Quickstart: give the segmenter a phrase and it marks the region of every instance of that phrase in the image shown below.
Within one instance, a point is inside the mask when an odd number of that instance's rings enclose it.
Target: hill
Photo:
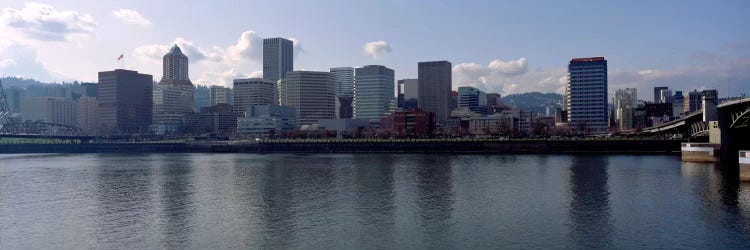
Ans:
[[[562,102],[563,96],[559,94],[553,93],[549,93],[531,92],[529,93],[513,94],[501,97],[501,102],[505,105],[511,106],[514,105],[519,108],[531,111],[532,113],[541,114],[545,114],[548,106],[550,107],[550,111],[554,113],[554,108],[559,106]]]

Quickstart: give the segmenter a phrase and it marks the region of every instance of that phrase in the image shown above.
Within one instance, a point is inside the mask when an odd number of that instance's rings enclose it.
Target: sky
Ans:
[[[156,1],[62,0],[34,2],[0,0],[0,76],[21,76],[46,81],[97,81],[97,72],[123,67],[153,75],[156,80],[162,78],[161,58],[173,44],[178,44],[190,59],[190,77],[194,84],[230,86],[233,78],[258,77],[262,75],[262,38],[278,37],[293,39],[295,46],[295,70],[328,71],[331,67],[381,65],[395,69],[396,79],[417,78],[417,62],[448,59],[453,65],[453,87],[474,86],[484,91],[508,94],[536,91],[563,93],[567,64],[571,58],[603,56],[608,60],[609,92],[622,88],[638,88],[639,99],[651,100],[653,86],[667,86],[675,90],[718,89],[721,96],[750,93],[750,1],[421,1],[417,0],[403,1],[283,1]],[[124,61],[115,60],[123,53]]]

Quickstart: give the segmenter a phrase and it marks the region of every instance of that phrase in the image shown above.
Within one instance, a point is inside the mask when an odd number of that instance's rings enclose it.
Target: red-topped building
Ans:
[[[436,116],[434,112],[430,112],[419,109],[414,109],[407,111],[398,111],[393,113],[388,116],[382,117],[380,121],[380,129],[392,135],[414,137],[429,137],[434,133],[436,121]]]

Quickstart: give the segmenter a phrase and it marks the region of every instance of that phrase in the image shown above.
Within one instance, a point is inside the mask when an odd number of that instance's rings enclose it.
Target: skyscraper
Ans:
[[[487,93],[486,96],[487,105],[490,106],[495,106],[500,104],[501,100],[501,95],[497,93]]]
[[[361,119],[369,119],[378,122],[380,118],[390,113],[389,104],[393,100],[394,86],[394,70],[388,68],[384,66],[376,65],[369,65],[356,69],[354,95],[354,118]]]
[[[602,57],[594,57],[590,58],[575,58],[570,61],[568,67],[568,81],[566,91],[566,107],[568,111],[568,122],[572,125],[583,130],[584,133],[595,132],[606,132],[608,127],[608,86],[607,61]]]
[[[637,90],[633,88],[628,88],[624,89],[619,89],[615,91],[614,105],[616,121],[617,121],[620,130],[629,130],[634,128],[634,114],[636,106],[637,98]]]
[[[407,110],[413,109],[418,107],[418,79],[403,79],[397,81],[398,91],[398,96],[397,107],[402,109]]]
[[[76,101],[77,117],[77,126],[87,133],[91,133],[97,129],[98,108],[97,99],[94,97],[81,97]]]
[[[333,74],[336,87],[336,96],[353,96],[354,84],[354,68],[350,67],[340,67],[336,68],[331,68],[330,71]]]
[[[240,117],[245,115],[246,108],[252,105],[277,104],[278,103],[276,89],[276,84],[265,79],[257,78],[250,78],[248,79],[234,79],[233,83],[234,85],[234,98],[233,105],[235,114]]]
[[[452,83],[452,67],[450,62],[446,61],[434,61],[430,62],[418,62],[418,105],[422,110],[436,113],[436,121],[438,125],[444,125],[448,118],[450,112],[450,108]]]
[[[174,133],[178,133],[182,131],[183,120],[185,115],[193,111],[194,91],[194,87],[189,79],[188,72],[188,58],[183,54],[178,46],[174,45],[168,53],[163,56],[163,77],[154,90],[153,95],[153,123],[155,132],[161,134]]]
[[[275,84],[280,79],[286,78],[287,72],[293,71],[293,42],[283,38],[268,38],[263,40],[263,79],[267,80]]]
[[[668,90],[668,87],[654,87],[654,102],[657,103],[661,103],[662,101],[662,93],[660,93],[664,90]]]
[[[333,119],[335,116],[335,87],[334,78],[332,74],[328,72],[306,71],[293,71],[288,73],[283,89],[285,90],[285,105],[296,108],[297,125],[308,125],[315,124],[322,119]]]
[[[486,114],[486,109],[487,101],[485,92],[473,87],[467,86],[462,86],[464,87],[459,87],[457,92],[458,96],[458,102],[457,106],[460,108],[467,108],[471,111],[475,113]]]
[[[152,96],[153,92],[152,88],[153,76],[145,74],[140,74],[136,71],[117,69],[113,71],[98,72],[99,90],[99,96],[97,97],[99,117],[98,124],[100,128],[100,133],[107,134],[124,134],[147,133],[149,127],[152,123]]]
[[[231,96],[231,89],[226,87],[220,86],[211,86],[210,89],[210,104],[211,106],[215,106],[219,104],[230,104]]]

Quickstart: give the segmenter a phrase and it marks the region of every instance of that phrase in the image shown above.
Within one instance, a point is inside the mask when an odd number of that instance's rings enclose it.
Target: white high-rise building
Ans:
[[[156,133],[163,134],[180,133],[182,130],[184,116],[193,111],[194,93],[194,86],[189,79],[188,70],[188,58],[183,54],[178,46],[174,45],[170,51],[163,58],[163,78],[153,90],[153,129]]]
[[[73,101],[60,97],[26,97],[21,100],[21,115],[24,121],[37,121],[67,125],[76,126],[77,113]]]
[[[293,71],[287,73],[287,77],[283,87],[285,94],[285,98],[284,105],[296,108],[295,109],[297,121],[297,125],[306,125],[317,124],[318,120],[335,118],[335,86],[333,74],[328,72],[306,71]]]
[[[278,104],[276,84],[265,79],[257,78],[251,78],[247,79],[234,79],[233,84],[234,85],[233,90],[234,98],[233,105],[235,114],[240,117],[244,116],[244,114],[248,106],[255,105],[274,104]]]
[[[95,97],[81,97],[76,101],[77,111],[77,126],[87,133],[91,133],[97,129],[98,125],[97,121],[98,119],[98,105],[97,101]]]
[[[373,121],[378,121],[382,117],[390,114],[390,106],[393,99],[395,86],[394,71],[384,66],[376,65],[369,65],[361,68],[356,68],[355,81],[354,98],[353,102],[354,106],[354,118],[361,119],[369,119]]]

